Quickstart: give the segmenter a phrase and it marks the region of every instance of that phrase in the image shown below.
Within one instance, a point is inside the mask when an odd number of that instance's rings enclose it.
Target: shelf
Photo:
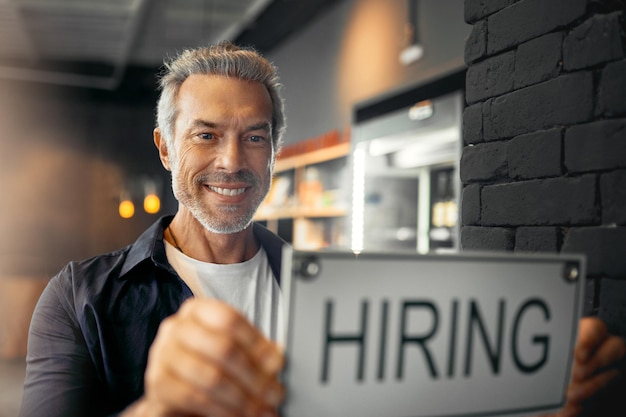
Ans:
[[[260,207],[254,218],[257,221],[262,221],[282,219],[291,219],[307,217],[308,218],[318,218],[341,217],[347,215],[348,210],[344,208],[332,207],[283,207],[279,208],[265,207]]]
[[[278,158],[275,164],[275,173],[319,163],[338,158],[348,155],[350,151],[350,142],[344,142],[332,146],[312,151],[299,155],[291,156],[284,158]]]
[[[276,161],[274,169],[274,178],[268,195],[257,211],[254,220],[264,222],[269,229],[297,247],[312,249],[318,249],[332,245],[340,245],[345,239],[344,225],[349,212],[348,204],[343,200],[342,188],[345,184],[345,175],[347,168],[347,158],[351,149],[349,138],[346,133],[333,130],[317,137],[311,138],[283,148]]]

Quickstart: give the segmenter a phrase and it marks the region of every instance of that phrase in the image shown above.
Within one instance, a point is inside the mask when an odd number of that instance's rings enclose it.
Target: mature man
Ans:
[[[278,377],[284,363],[280,345],[283,315],[281,294],[279,286],[282,240],[251,221],[255,211],[267,193],[284,125],[283,112],[276,69],[256,52],[226,43],[185,52],[167,65],[162,80],[154,140],[164,167],[171,172],[174,195],[180,204],[176,216],[161,218],[132,245],[115,252],[68,265],[51,281],[39,301],[31,325],[22,417],[58,417],[119,415],[128,416],[273,416],[285,393]],[[567,410],[577,414],[581,403],[616,377],[615,371],[597,372],[624,356],[624,342],[608,335],[601,322],[589,318],[581,323],[581,335],[576,351],[575,378]]]

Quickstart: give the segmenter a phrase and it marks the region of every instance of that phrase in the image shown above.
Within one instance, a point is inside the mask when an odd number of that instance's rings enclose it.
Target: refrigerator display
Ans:
[[[458,213],[460,185],[458,168],[462,146],[462,119],[463,95],[461,90],[455,90],[355,123],[352,138],[352,166],[353,170],[352,203],[350,225],[351,249],[356,252],[371,250],[398,251],[417,251],[421,253],[436,251],[453,251],[458,249],[459,232]]]

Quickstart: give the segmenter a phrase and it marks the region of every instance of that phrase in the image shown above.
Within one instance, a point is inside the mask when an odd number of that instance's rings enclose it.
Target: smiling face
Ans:
[[[180,87],[177,103],[177,116],[174,127],[173,149],[164,149],[164,142],[159,146],[163,162],[172,172],[173,192],[183,211],[187,209],[208,230],[215,233],[237,233],[249,225],[256,210],[267,194],[271,181],[273,147],[271,137],[272,105],[270,97],[265,87],[259,83],[212,75],[191,75]]]

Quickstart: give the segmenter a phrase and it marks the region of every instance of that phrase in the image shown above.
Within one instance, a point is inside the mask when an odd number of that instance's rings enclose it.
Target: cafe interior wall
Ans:
[[[113,98],[115,94],[39,84],[0,81],[0,190],[2,197],[0,208],[0,348],[0,358],[19,358],[25,355],[27,330],[33,307],[47,281],[67,263],[121,247],[133,241],[143,229],[159,216],[144,214],[141,208],[142,195],[135,195],[136,215],[130,220],[121,218],[118,213],[120,192],[130,186],[134,179],[146,177],[157,179],[163,189],[169,185],[152,142],[152,101],[149,106],[135,99]]]
[[[346,0],[337,4],[319,18],[281,43],[267,55],[278,66],[284,86],[287,121],[285,145],[320,135],[331,129],[344,129],[351,126],[355,105],[377,101],[460,69],[464,68],[464,45],[472,27],[464,21],[464,0],[419,1],[417,9],[417,38],[425,50],[420,61],[404,66],[399,59],[401,52],[408,44],[405,37],[408,20],[408,2],[399,0]]]
[[[152,140],[153,114],[156,95],[145,93],[156,81],[142,74],[134,78],[128,73],[126,83],[133,84],[140,78],[144,88],[126,88],[124,94],[5,81],[0,81],[0,180],[2,198],[0,209],[0,232],[3,238],[0,244],[0,358],[23,357],[26,349],[26,333],[32,309],[45,283],[67,262],[118,248],[131,242],[161,214],[175,211],[176,207],[169,186],[169,177],[160,165]],[[392,93],[462,67],[464,41],[471,27],[463,21],[463,0],[425,1],[419,2],[419,38],[425,49],[423,59],[409,67],[399,63],[399,54],[404,46],[405,26],[408,19],[407,2],[398,0],[346,0],[337,4],[266,54],[279,68],[284,87],[288,122],[285,144],[295,143],[334,129],[349,127],[354,104]],[[130,179],[148,176],[159,180],[163,206],[157,215],[143,214],[138,201],[136,214],[132,220],[120,219],[117,210],[121,190],[128,186]]]

